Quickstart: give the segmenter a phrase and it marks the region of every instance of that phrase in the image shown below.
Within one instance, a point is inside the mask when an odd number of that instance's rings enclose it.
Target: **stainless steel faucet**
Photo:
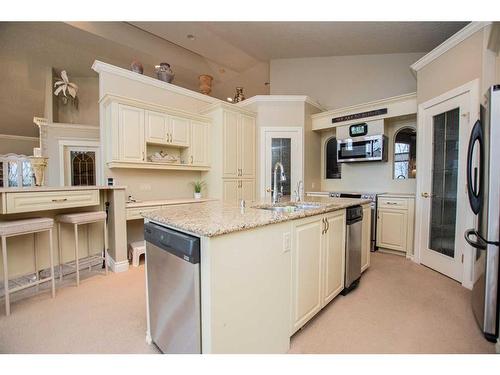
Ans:
[[[277,173],[279,167],[281,169],[280,178],[280,186],[282,182],[286,181],[286,177],[285,175],[284,168],[281,162],[276,162],[275,166],[274,167],[274,183],[272,195],[272,204],[275,204],[279,202],[282,195],[282,193],[278,191],[278,184]]]
[[[299,180],[297,184],[297,188],[295,192],[296,196],[296,201],[299,202],[301,201],[301,187],[303,190],[303,181],[301,180]]]

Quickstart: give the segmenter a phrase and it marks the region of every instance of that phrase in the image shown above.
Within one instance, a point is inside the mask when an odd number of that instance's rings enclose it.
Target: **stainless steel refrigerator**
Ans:
[[[489,88],[483,99],[480,119],[474,125],[469,142],[467,168],[467,184],[469,200],[472,210],[476,216],[475,221],[475,228],[465,231],[465,237],[468,243],[475,249],[474,266],[474,282],[472,294],[472,306],[475,317],[484,335],[489,341],[496,342],[499,334],[499,302],[500,298],[499,275],[499,250],[500,194],[500,85],[496,85]]]

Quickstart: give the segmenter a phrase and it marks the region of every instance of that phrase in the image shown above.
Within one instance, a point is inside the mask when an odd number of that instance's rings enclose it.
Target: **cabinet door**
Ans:
[[[191,121],[190,139],[189,152],[189,163],[193,165],[202,166],[208,166],[210,163],[209,157],[210,153],[209,146],[210,148],[209,131],[209,124],[207,123],[196,121]]]
[[[322,232],[323,228],[322,215],[309,218],[294,223],[292,253],[292,333],[301,327],[321,309],[321,295],[322,289],[321,285],[322,277],[321,267],[322,263],[322,241],[323,237]]]
[[[398,251],[406,252],[407,228],[407,210],[402,210],[380,209],[379,208],[377,218],[377,246]]]
[[[223,177],[238,177],[239,162],[238,161],[238,114],[234,112],[224,111],[223,118],[224,116],[223,125]]]
[[[169,132],[170,136],[170,144],[173,145],[183,147],[189,147],[189,141],[190,125],[188,119],[178,117],[170,116]]]
[[[119,105],[119,133],[120,155],[120,160],[125,161],[145,161],[145,140],[144,117],[144,110],[135,107],[123,105]]]
[[[322,296],[322,300],[323,306],[328,303],[344,289],[345,257],[345,239],[346,219],[345,210],[341,210],[325,215],[327,222],[327,230],[324,236],[324,254],[323,258],[324,262],[324,286]]]
[[[368,205],[364,205],[363,209],[362,236],[361,271],[365,271],[370,265],[370,259],[371,237],[371,207]]]
[[[150,111],[145,111],[146,121],[146,141],[151,143],[162,144],[168,144],[167,132],[168,134],[168,116],[162,113]]]
[[[256,156],[255,149],[255,118],[242,114],[240,115],[239,128],[239,147],[238,154],[239,160],[240,176],[248,178],[255,178],[255,160]]]
[[[239,196],[239,180],[234,179],[224,179],[223,182],[223,200],[227,202],[234,203],[238,202]]]
[[[246,201],[254,201],[255,199],[255,181],[256,180],[253,179],[249,180],[240,180],[240,199],[242,199]]]

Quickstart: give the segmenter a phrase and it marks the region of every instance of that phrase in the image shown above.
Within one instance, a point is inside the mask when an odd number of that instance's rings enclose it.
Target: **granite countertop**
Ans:
[[[292,212],[275,212],[255,207],[270,206],[269,202],[255,203],[251,204],[248,202],[246,208],[241,208],[237,205],[216,201],[181,205],[168,207],[142,214],[146,219],[174,228],[201,236],[211,237],[263,226],[321,214],[346,208],[351,206],[370,203],[369,200],[342,198],[308,197],[305,201],[299,202],[315,204],[317,208],[305,210],[299,210]],[[286,206],[288,202],[284,202],[279,205]]]
[[[126,208],[135,208],[150,207],[168,205],[175,205],[195,203],[201,203],[210,201],[214,201],[216,199],[206,198],[197,199],[191,198],[180,198],[176,199],[154,200],[139,201],[129,202],[126,203]]]
[[[89,190],[121,190],[126,189],[126,186],[109,186],[105,185],[103,186],[51,186],[33,187],[35,186],[29,187],[14,187],[0,188],[0,193],[19,192],[35,192],[58,191],[66,191]]]

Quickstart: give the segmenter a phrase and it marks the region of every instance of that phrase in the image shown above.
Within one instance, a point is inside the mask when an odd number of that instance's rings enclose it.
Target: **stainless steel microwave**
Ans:
[[[342,163],[349,162],[381,161],[387,161],[387,137],[384,135],[375,135],[371,136],[355,137],[337,141],[337,160]]]

